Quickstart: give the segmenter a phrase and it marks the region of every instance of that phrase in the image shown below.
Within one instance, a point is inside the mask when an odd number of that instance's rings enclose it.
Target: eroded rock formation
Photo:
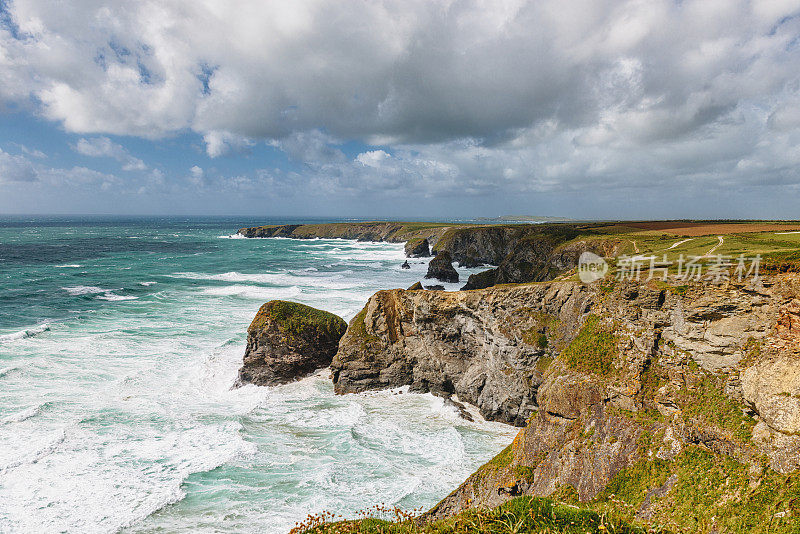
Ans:
[[[347,326],[344,320],[333,314],[298,303],[276,300],[264,304],[259,310],[248,329],[247,347],[236,385],[253,384],[267,386],[289,382],[303,377],[320,368],[328,366],[337,350],[339,340],[343,336]]]
[[[466,481],[426,515],[431,520],[469,507],[497,505],[515,494],[545,496],[571,489],[582,502],[596,498],[623,499],[626,510],[642,520],[674,521],[676,506],[692,510],[686,491],[716,492],[721,506],[770,491],[771,484],[799,484],[794,478],[776,481],[800,468],[800,280],[797,274],[785,274],[758,282],[709,284],[652,281],[645,283],[604,281],[589,285],[568,281],[493,288],[455,293],[393,290],[376,293],[349,326],[331,365],[337,393],[410,385],[412,390],[454,395],[477,406],[485,418],[524,426],[511,446]],[[707,490],[697,489],[697,471],[712,473],[723,481]],[[628,497],[613,497],[613,492],[642,487]],[[696,531],[715,531],[712,521]]]
[[[454,283],[459,281],[459,276],[452,264],[452,259],[449,253],[445,251],[437,254],[434,258],[430,260],[425,278],[429,279],[433,278],[443,282]]]

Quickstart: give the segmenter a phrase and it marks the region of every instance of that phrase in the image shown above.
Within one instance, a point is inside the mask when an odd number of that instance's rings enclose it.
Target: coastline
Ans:
[[[770,465],[756,482],[750,481],[751,494],[740,506],[753,507],[757,499],[773,499],[779,508],[799,489],[797,443],[789,427],[784,428],[763,409],[780,397],[765,401],[759,396],[788,386],[780,377],[763,375],[776,360],[795,369],[785,353],[798,343],[780,325],[794,322],[794,311],[784,311],[779,302],[787,298],[800,302],[795,275],[769,275],[755,285],[726,283],[720,286],[612,282],[585,285],[575,280],[549,281],[575,268],[567,263],[548,273],[549,279],[457,292],[391,290],[377,292],[350,323],[331,368],[337,394],[405,386],[478,406],[483,416],[523,426],[512,445],[496,456],[417,521],[441,522],[475,508],[496,507],[518,496],[549,497],[573,488],[575,502],[594,510],[613,510],[632,523],[645,526],[651,521],[673,521],[679,529],[691,524],[701,532],[714,531],[714,521],[697,523],[702,507],[686,515],[692,506],[672,490],[677,485],[681,492],[712,491],[695,486],[691,478],[698,461],[713,461],[719,468],[716,476],[731,477],[764,461]],[[625,478],[631,469],[650,469],[655,457],[669,484],[661,489],[644,486],[679,513],[642,499],[618,503],[606,488],[642,482]],[[490,383],[505,376],[532,385],[533,399],[506,404],[509,393],[526,389],[503,383],[498,388]],[[698,245],[691,239],[645,238],[631,248],[656,246],[670,249]],[[436,243],[452,242],[454,233],[481,235],[483,227],[462,227],[443,230]],[[668,395],[649,383],[654,379],[675,381],[675,366],[682,370],[679,383]],[[619,233],[603,237],[616,246],[604,251],[613,258],[623,250]],[[711,405],[681,384],[702,382],[702,394],[718,399]],[[786,492],[769,493],[770,481],[788,474]],[[727,517],[721,520],[754,526],[754,516]],[[769,260],[786,261],[779,238],[775,237],[776,248]],[[794,524],[784,512],[776,516],[778,526]],[[719,333],[703,342],[696,334],[708,329]],[[755,342],[761,349],[753,356],[743,356]],[[496,354],[517,354],[499,365]],[[724,488],[715,488],[719,499],[731,499]],[[767,312],[751,317],[753,307],[766,306]],[[570,429],[582,425],[593,439]],[[453,363],[478,356],[464,368]],[[306,227],[300,233],[308,238],[315,232]],[[480,354],[491,354],[490,363],[481,360]],[[391,231],[382,237],[389,239],[399,234]],[[338,232],[352,236],[352,227]],[[520,405],[529,407],[517,415]]]

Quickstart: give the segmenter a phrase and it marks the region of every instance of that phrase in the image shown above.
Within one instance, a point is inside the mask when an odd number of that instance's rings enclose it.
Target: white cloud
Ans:
[[[0,27],[0,101],[29,107],[72,132],[159,138],[190,130],[202,135],[209,157],[249,151],[262,139],[284,151],[291,160],[308,164],[298,180],[344,191],[381,187],[393,192],[402,184],[414,184],[426,193],[447,190],[476,195],[499,186],[509,191],[569,190],[583,183],[613,187],[652,185],[667,179],[751,183],[755,180],[792,180],[800,126],[800,44],[800,2],[793,0],[711,2],[707,0],[582,0],[570,1],[392,0],[370,3],[299,0],[290,3],[243,1],[234,10],[223,0],[113,1],[77,0],[63,4],[37,0],[16,1],[7,5],[13,24]],[[86,154],[117,158],[127,170],[145,170],[144,164],[104,137],[82,139],[76,148]],[[340,144],[353,138],[383,145],[386,150],[367,151],[348,161]]]
[[[31,162],[22,156],[12,155],[0,150],[0,183],[5,182],[32,182],[38,180],[37,172]]]
[[[89,157],[106,157],[115,159],[122,164],[122,169],[126,171],[143,171],[148,169],[142,160],[134,157],[122,146],[112,141],[107,137],[97,137],[92,139],[81,138],[74,147],[76,152]]]
[[[212,158],[221,156],[233,152],[247,152],[255,143],[246,137],[225,131],[218,131],[214,130],[205,134],[203,139],[206,145],[206,152]]]
[[[380,167],[383,162],[391,157],[389,154],[382,150],[375,150],[361,153],[356,157],[356,161],[364,166],[376,168]]]

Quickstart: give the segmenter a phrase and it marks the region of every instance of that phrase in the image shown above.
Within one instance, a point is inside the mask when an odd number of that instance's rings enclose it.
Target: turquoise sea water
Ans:
[[[241,226],[281,221],[234,219],[46,219],[0,218],[0,532],[285,532],[308,514],[325,510],[348,516],[365,507],[381,502],[409,509],[430,507],[512,439],[516,429],[500,424],[464,421],[435,397],[390,391],[335,397],[326,370],[302,381],[274,388],[245,387],[231,391],[244,350],[247,326],[262,303],[273,298],[291,299],[337,313],[349,320],[377,289],[408,286],[421,279],[427,265],[412,259],[412,270],[402,270],[402,245],[338,240],[238,239],[229,237]]]

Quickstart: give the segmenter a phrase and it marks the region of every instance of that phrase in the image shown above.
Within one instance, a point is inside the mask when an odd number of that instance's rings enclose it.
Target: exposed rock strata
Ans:
[[[580,309],[588,294],[585,287],[575,284],[555,284],[551,286],[527,286],[497,289],[485,292],[440,292],[395,290],[381,291],[372,296],[366,306],[351,322],[331,365],[336,393],[347,393],[409,385],[413,391],[430,391],[440,394],[457,394],[460,399],[477,406],[485,418],[523,425],[536,406],[536,388],[541,381],[541,372],[536,369],[536,362],[547,350],[539,346],[530,329],[539,327],[538,316],[531,316],[528,301],[539,302],[545,312],[557,317],[563,312],[565,324],[577,324],[576,311]]]
[[[328,366],[337,349],[339,341],[346,329],[346,322],[334,314],[296,303],[277,300],[264,304],[259,310],[248,329],[247,346],[237,384],[242,385],[250,383],[267,386],[289,382],[307,375],[320,368]]]
[[[572,486],[581,500],[594,499],[629,468],[658,459],[665,474],[660,486],[649,488],[648,498],[633,505],[639,518],[659,517],[669,499],[676,499],[673,487],[685,487],[687,474],[675,466],[698,449],[715,457],[731,459],[760,474],[762,458],[774,470],[786,474],[800,467],[800,286],[797,274],[789,274],[756,284],[688,285],[604,281],[590,285],[568,282],[495,287],[476,291],[449,293],[393,290],[376,293],[349,326],[331,365],[337,394],[407,385],[413,390],[452,394],[477,406],[485,418],[525,426],[507,451],[478,471],[427,515],[435,519],[472,506],[495,506],[516,493],[545,496]]]

